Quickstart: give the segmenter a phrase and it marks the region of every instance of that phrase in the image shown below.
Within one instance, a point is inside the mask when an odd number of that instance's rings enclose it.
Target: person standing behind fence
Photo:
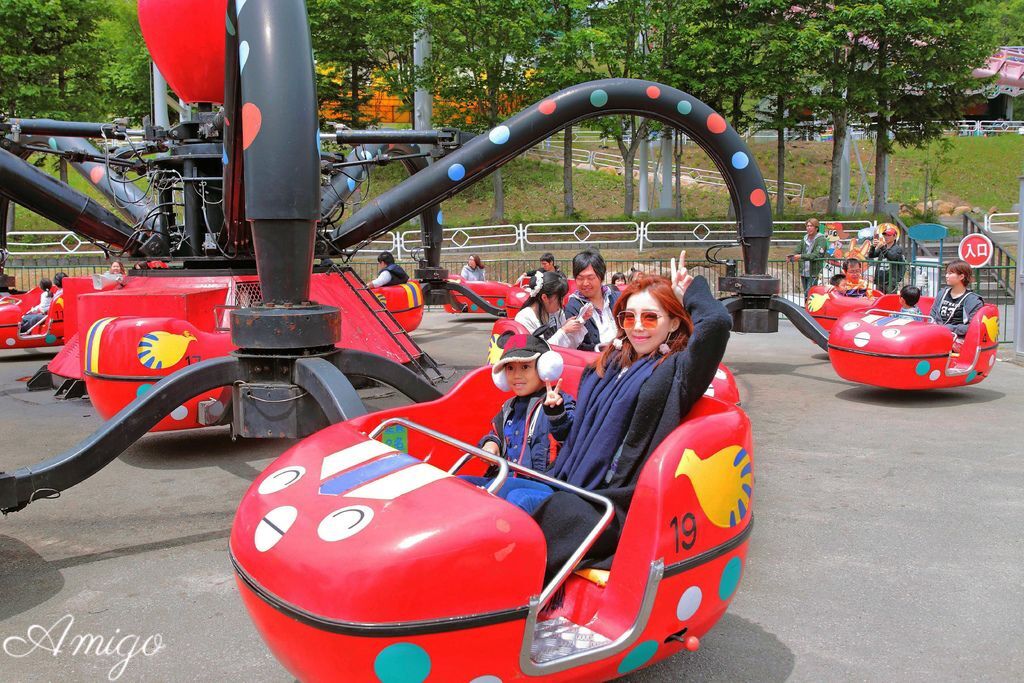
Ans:
[[[467,264],[462,268],[461,275],[462,279],[468,281],[482,281],[486,280],[486,275],[484,266],[479,256],[474,254],[469,257]]]
[[[595,350],[598,345],[608,343],[615,339],[618,329],[612,310],[619,297],[620,291],[603,284],[606,273],[606,265],[602,256],[596,251],[586,250],[573,257],[573,276],[576,280],[577,290],[571,294],[565,308],[566,318],[582,316],[587,332],[579,350]]]
[[[896,241],[898,231],[895,225],[889,224],[882,224],[879,228],[881,234],[875,236],[868,255],[868,259],[878,259],[874,276],[874,286],[885,294],[897,292],[904,275],[904,269],[905,259],[903,249]]]
[[[823,268],[828,249],[828,242],[826,237],[820,233],[820,221],[815,218],[809,218],[805,224],[806,234],[800,242],[794,252],[790,256],[790,260],[800,261],[800,269],[801,279],[804,295],[808,296],[810,288],[817,283]]]

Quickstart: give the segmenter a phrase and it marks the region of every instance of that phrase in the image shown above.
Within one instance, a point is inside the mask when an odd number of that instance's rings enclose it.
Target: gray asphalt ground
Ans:
[[[979,387],[912,395],[851,385],[837,378],[825,356],[784,321],[778,335],[734,335],[727,356],[755,430],[755,527],[743,580],[731,608],[695,654],[684,654],[632,675],[629,681],[848,681],[1020,680],[1024,674],[1024,541],[1024,461],[1024,368],[1002,361]],[[119,680],[290,681],[260,640],[238,597],[225,547],[235,507],[250,482],[289,443],[230,440],[224,429],[147,436],[101,473],[54,501],[41,501],[0,521],[0,642],[0,679],[5,681],[106,680],[123,656],[70,655],[70,638],[86,633],[115,639],[134,634],[153,651],[158,633],[163,648],[151,657],[140,652],[128,661]],[[32,463],[74,444],[98,426],[100,420],[86,401],[55,402],[47,393],[27,394],[19,379],[31,374],[48,356],[18,351],[0,351],[0,470]],[[481,362],[491,320],[430,313],[415,338],[449,370],[462,371]],[[23,638],[46,627],[54,645],[67,633],[59,655],[40,649],[27,655],[11,637]]]

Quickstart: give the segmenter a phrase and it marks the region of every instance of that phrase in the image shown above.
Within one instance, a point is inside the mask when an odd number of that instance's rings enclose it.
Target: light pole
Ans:
[[[1014,317],[1015,315],[1015,335],[1014,339],[1015,361],[1024,365],[1024,174],[1019,177],[1018,231],[1016,279]]]

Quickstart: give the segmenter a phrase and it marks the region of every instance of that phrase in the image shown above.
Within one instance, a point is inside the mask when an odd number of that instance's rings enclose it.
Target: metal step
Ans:
[[[593,631],[586,626],[574,623],[564,616],[537,623],[531,648],[531,659],[538,664],[552,661],[607,645],[612,641],[608,638]]]

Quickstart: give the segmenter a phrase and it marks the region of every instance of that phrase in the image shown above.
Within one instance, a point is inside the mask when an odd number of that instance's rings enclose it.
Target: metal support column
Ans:
[[[659,212],[663,215],[671,215],[673,211],[673,198],[672,194],[673,186],[672,180],[673,176],[673,129],[666,129],[663,133],[661,140],[661,180],[659,200]]]
[[[646,140],[640,143],[639,154],[639,205],[638,209],[639,213],[644,214],[649,213],[649,177],[648,173],[649,167],[649,161],[648,146]]]
[[[168,87],[166,81],[155,64],[152,64],[153,91],[152,95],[153,117],[153,123],[156,127],[169,128],[169,111],[167,101],[167,93]]]
[[[414,128],[418,130],[426,130],[432,128],[432,93],[418,86],[414,94]],[[421,75],[421,70],[429,59],[431,54],[431,35],[425,31],[417,31],[414,35],[414,48],[413,57],[417,80]]]
[[[1015,318],[1015,334],[1014,339],[1015,359],[1017,363],[1024,363],[1024,175],[1020,175],[1019,180],[1019,197],[1020,209],[1018,221],[1017,265],[1014,312]]]

